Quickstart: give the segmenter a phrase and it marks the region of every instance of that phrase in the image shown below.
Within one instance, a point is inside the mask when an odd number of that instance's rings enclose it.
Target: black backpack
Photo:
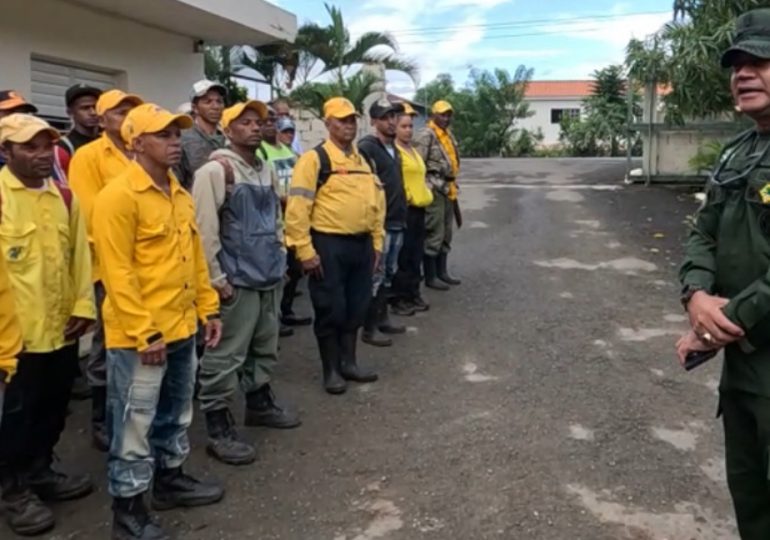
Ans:
[[[376,167],[374,162],[365,155],[362,154],[370,166],[371,171],[357,170],[342,171],[334,170],[333,171],[330,156],[322,144],[320,144],[313,149],[319,157],[320,167],[317,180],[316,191],[320,190],[332,174],[372,174],[376,175]]]

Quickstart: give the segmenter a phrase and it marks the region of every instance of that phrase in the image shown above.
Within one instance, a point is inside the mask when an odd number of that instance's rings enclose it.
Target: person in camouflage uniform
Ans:
[[[719,390],[720,398],[719,411],[722,415],[725,434],[727,480],[733,501],[740,535],[743,540],[768,540],[770,534],[770,173],[770,9],[758,9],[739,16],[733,44],[722,56],[722,67],[732,68],[731,87],[737,110],[754,120],[755,127],[739,136],[727,145],[708,184],[706,200],[697,214],[686,248],[686,256],[681,272],[682,300],[688,312],[692,329],[676,345],[682,363],[691,352],[724,349],[725,358]]]
[[[457,177],[459,173],[460,160],[457,142],[449,128],[453,117],[453,109],[450,103],[444,100],[435,102],[431,110],[431,117],[426,128],[421,131],[416,138],[414,144],[426,165],[428,182],[433,192],[434,198],[426,213],[426,233],[424,266],[425,282],[427,287],[438,290],[449,290],[448,285],[459,285],[461,281],[449,275],[447,262],[448,254],[451,249],[453,220],[458,213],[457,208]]]

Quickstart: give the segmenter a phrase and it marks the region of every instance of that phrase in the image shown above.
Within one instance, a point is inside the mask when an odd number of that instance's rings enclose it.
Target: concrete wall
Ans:
[[[61,0],[2,0],[0,66],[2,77],[2,88],[13,88],[26,96],[30,95],[30,59],[34,56],[88,68],[118,72],[118,79],[123,89],[140,94],[146,99],[170,108],[187,100],[192,82],[203,77],[203,55],[194,52],[192,39],[112,17],[106,16]]]
[[[559,123],[551,124],[551,109],[567,109],[578,108],[582,110],[582,98],[564,98],[562,99],[528,99],[525,101],[529,104],[530,112],[535,113],[527,118],[516,120],[516,128],[527,129],[531,131],[536,131],[539,127],[544,135],[543,145],[549,146],[558,144],[561,127]]]

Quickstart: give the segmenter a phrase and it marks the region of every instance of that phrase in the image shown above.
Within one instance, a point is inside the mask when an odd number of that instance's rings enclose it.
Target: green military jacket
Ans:
[[[419,132],[414,141],[414,146],[423,159],[426,165],[426,174],[427,180],[432,187],[446,193],[448,180],[454,180],[450,158],[443,149],[438,139],[431,127],[426,127]],[[457,143],[453,134],[449,134],[456,149]]]
[[[681,282],[685,286],[701,288],[710,293],[730,299],[724,310],[727,317],[746,331],[746,338],[726,348],[720,390],[740,390],[770,398],[770,134],[761,134],[753,130],[741,135],[728,145],[720,158],[720,164],[708,183],[706,200],[696,215],[685,249],[686,255],[680,273]]]

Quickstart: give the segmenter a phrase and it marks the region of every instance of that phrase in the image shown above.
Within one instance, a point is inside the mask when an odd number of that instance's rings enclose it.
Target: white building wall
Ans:
[[[516,120],[516,129],[526,129],[532,131],[536,131],[539,127],[542,131],[544,136],[543,145],[548,146],[558,144],[561,127],[559,123],[551,124],[551,109],[582,109],[582,98],[552,99],[531,99],[526,100],[533,115],[527,118]]]
[[[30,61],[33,56],[88,68],[117,72],[120,86],[125,90],[139,94],[145,99],[171,109],[189,99],[189,91],[193,82],[203,77],[203,55],[194,52],[192,39],[145,26],[125,20],[97,13],[61,0],[2,0],[0,66],[1,88],[16,90],[26,97],[30,95]]]

